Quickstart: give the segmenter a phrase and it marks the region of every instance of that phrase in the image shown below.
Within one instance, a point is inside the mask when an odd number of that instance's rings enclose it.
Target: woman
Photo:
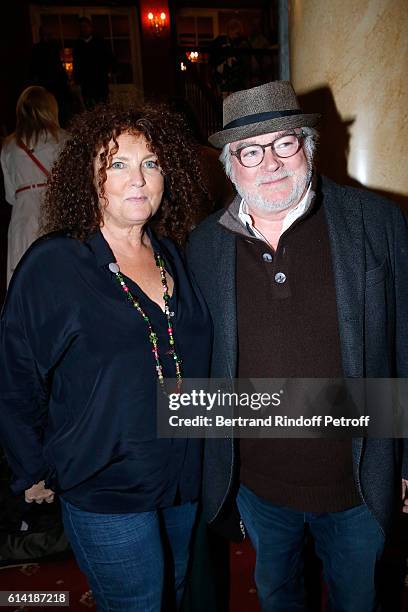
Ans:
[[[58,125],[58,107],[55,97],[42,87],[32,86],[24,90],[18,100],[16,108],[16,131],[6,139],[1,152],[1,163],[4,177],[6,200],[13,206],[8,233],[7,281],[8,284],[19,260],[30,245],[38,236],[38,225],[41,201],[44,195],[47,181],[52,165],[68,135]]]
[[[166,610],[173,609],[172,593],[164,588],[164,575],[169,576],[175,601],[181,602],[200,483],[201,444],[198,440],[156,439],[156,387],[166,389],[166,378],[207,377],[211,327],[205,304],[195,290],[173,241],[183,242],[201,193],[198,165],[181,120],[161,108],[144,107],[130,112],[102,107],[81,115],[53,171],[45,203],[44,232],[51,232],[33,245],[12,279],[1,321],[0,368],[0,437],[15,475],[14,492],[25,491],[26,501],[51,501],[57,492],[61,499],[65,529],[80,566],[87,575],[99,610],[160,612],[163,599]]]

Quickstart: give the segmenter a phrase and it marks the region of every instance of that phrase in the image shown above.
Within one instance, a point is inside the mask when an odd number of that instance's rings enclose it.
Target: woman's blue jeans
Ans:
[[[306,513],[283,507],[276,506],[259,497],[246,487],[241,485],[237,499],[240,514],[256,551],[255,579],[262,612],[304,612],[305,606],[303,587],[303,557],[302,552],[305,535],[305,525],[308,524],[314,540],[316,553],[322,561],[324,577],[328,588],[330,612],[372,612],[375,608],[375,575],[376,565],[383,550],[385,538],[378,524],[365,505],[334,513]]]
[[[173,611],[179,607],[183,594],[189,558],[191,537],[197,511],[197,503],[189,503],[156,511],[126,514],[105,514],[84,511],[61,499],[64,526],[79,566],[86,575],[96,601],[98,611],[147,612]]]

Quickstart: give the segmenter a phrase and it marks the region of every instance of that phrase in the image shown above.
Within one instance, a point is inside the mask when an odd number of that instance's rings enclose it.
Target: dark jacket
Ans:
[[[370,192],[337,185],[328,179],[318,179],[316,197],[323,199],[332,253],[342,357],[344,375],[349,378],[372,377],[408,377],[408,233],[407,220],[399,208],[386,200]],[[235,271],[236,236],[217,221],[226,212],[218,212],[204,221],[191,235],[187,252],[189,263],[210,310],[214,325],[212,376],[219,378],[235,378],[237,370],[236,277]],[[389,527],[402,474],[408,478],[408,463],[404,441],[397,439],[359,439],[353,439],[353,460],[355,481],[363,500],[384,530]],[[204,509],[208,521],[212,522],[221,517],[236,487],[238,468],[234,441],[230,439],[209,439],[206,443],[203,487]]]
[[[157,378],[146,321],[128,300],[108,266],[116,259],[101,232],[97,231],[83,242],[61,234],[48,235],[35,242],[26,253],[13,276],[0,320],[0,440],[15,477],[12,486],[14,493],[20,493],[42,479],[67,501],[86,511],[108,513],[144,512],[172,505],[176,497],[181,502],[197,499],[200,488],[202,446],[200,440],[158,438],[156,419]],[[182,257],[173,243],[167,239],[158,239],[147,229],[154,249],[163,259],[167,270],[174,280],[174,291],[169,300],[176,347],[183,361],[183,376],[194,378],[208,376],[211,341],[210,318],[202,298],[196,294]],[[156,334],[165,378],[175,377],[174,359],[169,350],[168,322],[162,311],[130,278],[126,283],[149,318]]]

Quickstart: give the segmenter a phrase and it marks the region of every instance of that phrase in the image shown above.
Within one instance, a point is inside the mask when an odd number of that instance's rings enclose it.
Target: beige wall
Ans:
[[[309,111],[312,106],[326,115],[322,125],[323,135],[322,139],[323,153],[321,161],[322,170],[336,179],[357,183],[392,194],[404,205],[408,203],[408,0],[290,0],[289,26],[290,38],[291,79],[298,94],[305,94],[303,102]]]

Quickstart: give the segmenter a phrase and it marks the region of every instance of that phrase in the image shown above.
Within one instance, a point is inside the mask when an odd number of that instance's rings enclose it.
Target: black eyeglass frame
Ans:
[[[251,168],[259,166],[263,162],[265,155],[265,148],[271,147],[274,153],[278,158],[283,159],[288,159],[292,157],[298,153],[302,145],[302,141],[305,139],[306,135],[302,130],[300,133],[293,132],[282,135],[275,139],[270,143],[264,145],[257,143],[249,144],[239,148],[235,151],[230,150],[230,154],[236,157],[241,165],[247,168]],[[275,150],[274,143],[287,136],[295,136],[298,141],[298,146],[295,152],[288,156],[282,156]],[[259,163],[253,166],[247,166],[242,162],[241,157],[242,151],[253,146],[257,146],[262,148],[263,152],[262,158]]]

